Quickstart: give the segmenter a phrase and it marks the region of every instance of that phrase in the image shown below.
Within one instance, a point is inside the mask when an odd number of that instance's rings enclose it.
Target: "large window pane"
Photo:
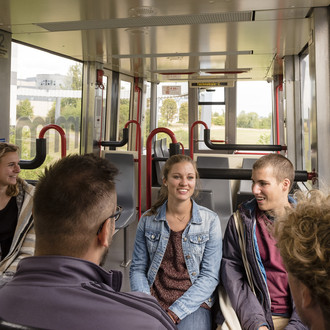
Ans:
[[[158,84],[157,89],[157,113],[158,127],[165,127],[170,129],[174,134],[178,142],[181,142],[186,149],[189,145],[188,136],[189,136],[188,119],[188,82],[170,82]],[[156,139],[166,138],[168,145],[171,143],[171,138],[167,134],[159,133]]]
[[[131,97],[131,93],[132,83],[124,80],[120,80],[120,89],[119,96],[120,100],[119,107],[119,112],[118,116],[119,120],[117,131],[118,133],[118,141],[122,140],[123,136],[123,130],[130,117]],[[122,147],[118,147],[117,150],[127,150],[128,148],[128,144],[126,144],[126,145]]]
[[[247,82],[237,82],[237,144],[272,144],[271,137],[272,107],[272,85],[264,81],[251,81]]]
[[[225,112],[226,108],[225,106],[224,87],[216,87],[218,88],[206,89],[199,89],[198,112],[198,120],[205,122],[210,130],[210,138],[213,143],[225,143]],[[204,140],[204,126],[199,124],[199,140]],[[209,148],[203,142],[199,142],[198,146],[200,150],[208,150]]]
[[[310,76],[309,67],[309,55],[303,55],[300,60],[301,82],[301,90],[302,100],[301,100],[303,120],[303,168],[308,172],[312,171],[311,158],[312,149],[311,151],[312,140],[311,117],[312,101],[312,84]]]
[[[144,85],[145,91],[146,89],[144,104],[146,105],[144,106],[145,110],[144,117],[142,121],[143,124],[141,128],[141,132],[143,141],[142,144],[143,151],[145,154],[147,139],[150,133],[150,112],[151,92],[151,83],[149,82],[145,82]]]
[[[12,43],[12,70],[11,93],[10,124],[10,141],[20,147],[21,153],[21,159],[29,160],[35,158],[35,142],[39,135],[41,129],[48,124],[56,124],[62,127],[66,134],[66,142],[67,154],[80,152],[81,95],[82,83],[82,64],[78,62],[19,44]],[[43,166],[35,170],[23,170],[21,176],[27,179],[36,179],[44,166],[61,157],[60,135],[54,130],[48,130],[45,136],[47,140],[47,157]]]

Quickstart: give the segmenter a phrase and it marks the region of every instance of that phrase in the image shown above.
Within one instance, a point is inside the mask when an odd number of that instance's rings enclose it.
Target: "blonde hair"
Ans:
[[[19,149],[19,147],[15,145],[8,143],[0,142],[0,163],[1,161],[1,160],[7,153],[14,152],[18,153]],[[19,192],[19,183],[22,183],[22,180],[18,178],[16,184],[14,185],[8,185],[6,192],[7,196],[14,197],[12,196],[17,196]]]
[[[277,245],[287,269],[291,274],[302,282],[309,288],[314,299],[320,306],[323,312],[325,319],[330,323],[330,219],[330,196],[323,193],[320,191],[314,190],[305,195],[299,194],[296,208],[287,209],[286,215],[276,221],[275,230],[275,236],[278,241]]]
[[[200,185],[199,184],[199,175],[196,166],[194,162],[189,156],[181,154],[177,154],[179,155],[174,155],[169,158],[166,162],[163,168],[163,178],[168,179],[168,175],[174,165],[181,162],[189,162],[193,167],[195,171],[196,181],[196,186]],[[168,190],[167,188],[163,183],[160,189],[159,196],[159,197],[157,201],[152,206],[149,211],[146,215],[152,215],[157,213],[157,209],[168,199]],[[196,197],[198,194],[198,187],[196,190],[196,187],[194,193],[193,197]]]

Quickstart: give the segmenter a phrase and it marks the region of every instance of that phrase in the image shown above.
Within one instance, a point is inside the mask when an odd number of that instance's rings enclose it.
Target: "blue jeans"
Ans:
[[[184,319],[180,321],[177,327],[180,330],[210,330],[212,325],[212,321],[211,310],[206,309],[202,307],[198,309],[184,318]]]

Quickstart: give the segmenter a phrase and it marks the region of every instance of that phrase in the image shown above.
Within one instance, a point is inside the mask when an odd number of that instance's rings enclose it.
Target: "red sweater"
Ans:
[[[271,233],[273,228],[273,220],[268,219],[265,213],[259,210],[257,212],[257,217],[256,234],[259,251],[266,272],[267,284],[271,300],[271,312],[276,315],[279,314],[285,316],[289,316],[291,312],[290,308],[291,302],[287,273],[280,255],[279,251],[276,246],[276,242]]]

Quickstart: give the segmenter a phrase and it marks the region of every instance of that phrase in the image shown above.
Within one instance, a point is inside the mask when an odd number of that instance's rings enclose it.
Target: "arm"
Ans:
[[[298,315],[296,311],[296,308],[292,298],[291,296],[292,306],[293,311],[292,313],[288,324],[285,328],[285,330],[298,330],[296,329],[303,330],[308,330],[308,327],[303,324]]]
[[[24,197],[25,198],[21,197],[21,207],[19,207],[20,212],[18,216],[18,220],[14,236],[10,250],[8,255],[1,261],[0,266],[0,274],[6,275],[8,277],[12,276],[16,271],[17,266],[20,260],[26,257],[33,256],[35,248],[35,235],[33,221],[32,211],[33,199],[34,187],[30,185],[26,184],[24,187]]]
[[[190,288],[178,299],[168,308],[177,315],[181,319],[182,319],[196,310],[197,310],[204,301],[211,297],[219,281],[219,271],[222,254],[222,237],[219,218],[216,215],[211,221],[209,232],[209,238],[205,245],[205,247],[201,263],[199,266],[200,270],[199,275]]]
[[[144,292],[151,295],[150,290],[147,278],[147,274],[149,266],[149,256],[147,248],[147,245],[145,237],[145,222],[146,218],[142,217],[140,220],[137,228],[135,242],[132,259],[132,263],[130,269],[130,285],[132,291],[137,291]]]
[[[4,275],[11,276],[15,273],[20,260],[34,255],[35,247],[35,234],[32,216],[31,217],[30,222],[28,227],[26,228],[26,232],[10,255],[8,255],[8,259],[4,259],[3,270],[4,268]]]
[[[231,301],[233,307],[244,329],[264,329],[263,326],[267,325],[267,323],[263,308],[256,297],[251,290],[248,284],[244,269],[244,265],[242,261],[237,232],[233,216],[231,216],[227,226],[223,242],[223,256],[221,266],[221,280],[226,291]]]

